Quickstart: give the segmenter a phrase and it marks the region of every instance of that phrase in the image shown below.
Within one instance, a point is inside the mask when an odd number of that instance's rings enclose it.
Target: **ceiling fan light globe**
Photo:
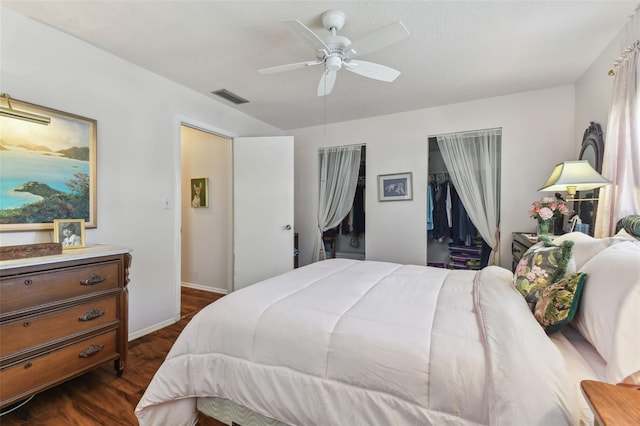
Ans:
[[[325,64],[326,70],[331,71],[336,71],[342,68],[342,60],[340,57],[336,56],[330,56],[326,58]]]

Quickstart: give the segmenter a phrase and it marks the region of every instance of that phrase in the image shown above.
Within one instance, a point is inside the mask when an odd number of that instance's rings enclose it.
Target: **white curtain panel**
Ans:
[[[324,148],[320,150],[320,181],[318,211],[318,229],[313,257],[313,262],[324,259],[324,246],[322,238],[322,232],[335,227],[347,216],[352,207],[356,189],[360,166],[361,152],[361,145],[355,145]]]
[[[614,67],[615,73],[612,98],[609,114],[606,134],[602,170],[602,175],[612,181],[612,185],[600,189],[594,232],[594,236],[598,238],[608,237],[614,234],[618,220],[630,214],[640,214],[640,112],[638,108],[639,89],[638,60],[640,49],[640,41],[635,41],[618,59]]]
[[[496,264],[499,260],[499,190],[501,129],[496,129],[479,131],[449,134],[437,136],[438,145],[452,182],[457,191],[470,219],[484,240],[493,249],[488,264]]]

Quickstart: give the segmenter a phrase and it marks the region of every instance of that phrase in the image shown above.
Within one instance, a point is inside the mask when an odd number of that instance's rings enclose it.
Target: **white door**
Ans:
[[[233,139],[234,173],[234,290],[236,290],[293,269],[294,172],[293,137],[245,137]]]

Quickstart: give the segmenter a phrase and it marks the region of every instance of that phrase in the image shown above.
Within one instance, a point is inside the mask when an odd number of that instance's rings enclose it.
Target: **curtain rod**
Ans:
[[[492,128],[476,130],[463,131],[459,132],[453,132],[438,134],[430,136],[428,137],[435,137],[451,135],[461,135],[473,133],[486,132],[497,131],[501,133],[502,128],[500,127],[495,127],[497,128]]]
[[[317,149],[320,151],[321,151],[325,149],[339,148],[344,147],[362,147],[366,145],[365,143],[360,143],[358,144],[339,145],[331,146],[324,146]]]
[[[614,61],[613,68],[608,71],[608,75],[612,77],[616,75],[616,69],[620,67],[621,63],[628,59],[631,53],[635,50],[640,50],[640,40],[636,40],[636,41],[632,43],[629,47],[624,50],[618,58]]]

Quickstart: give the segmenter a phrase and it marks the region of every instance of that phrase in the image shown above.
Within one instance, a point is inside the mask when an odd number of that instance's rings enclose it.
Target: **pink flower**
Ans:
[[[550,208],[546,207],[542,207],[539,212],[540,218],[545,219],[551,219],[553,216],[553,212]]]
[[[528,212],[530,216],[535,219],[549,219],[555,216],[570,213],[564,201],[561,199],[549,197],[545,197],[537,201],[532,202],[531,208]],[[545,213],[542,213],[543,209]]]

